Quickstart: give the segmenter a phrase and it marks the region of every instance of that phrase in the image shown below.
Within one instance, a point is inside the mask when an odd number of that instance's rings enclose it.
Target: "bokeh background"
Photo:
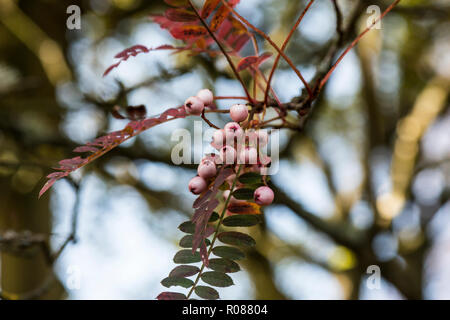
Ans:
[[[165,288],[159,283],[175,265],[172,261],[181,234],[176,227],[190,215],[193,198],[186,185],[195,172],[193,166],[175,166],[170,162],[171,134],[175,128],[193,129],[192,119],[181,119],[150,129],[56,185],[38,201],[38,193],[52,167],[61,159],[72,157],[71,149],[109,131],[123,128],[127,121],[114,119],[110,111],[114,105],[146,105],[149,116],[178,105],[202,87],[212,88],[216,95],[242,95],[242,90],[222,58],[212,59],[206,56],[170,55],[166,50],[133,57],[103,79],[103,71],[115,61],[113,55],[136,43],[150,47],[176,43],[169,34],[150,21],[149,15],[165,11],[164,1],[124,0],[0,0],[0,237],[1,297],[5,299],[153,299]],[[450,65],[450,3],[446,0],[404,0],[382,22],[381,29],[371,31],[339,66],[319,98],[303,132],[282,132],[280,170],[272,179],[276,187],[276,204],[264,209],[265,226],[251,231],[257,242],[255,250],[249,251],[241,272],[233,275],[235,285],[220,291],[223,299],[450,299],[450,122],[449,97]],[[309,81],[313,78],[327,50],[336,38],[336,14],[331,0],[316,0],[286,51]],[[242,0],[236,9],[280,44],[307,2],[286,0]],[[352,23],[345,44],[367,25],[369,4],[385,9],[390,1],[338,1],[346,23]],[[283,62],[274,78],[274,88],[284,103],[300,95],[302,84]],[[67,7],[73,3],[81,7],[81,30],[66,29]],[[379,287],[371,278],[374,268],[382,273]],[[226,123],[227,116],[210,116],[215,123]],[[266,51],[272,50],[261,41]],[[270,61],[262,69],[270,69]]]

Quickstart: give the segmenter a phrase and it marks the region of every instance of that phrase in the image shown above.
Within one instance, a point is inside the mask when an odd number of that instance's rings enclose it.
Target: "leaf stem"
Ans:
[[[269,92],[271,82],[279,61],[281,56],[281,53],[284,52],[285,48],[286,48],[289,41],[305,15],[314,1],[315,0],[310,0],[310,1],[297,20],[295,24],[291,29],[287,37],[283,43],[279,53],[278,54],[275,60],[272,68],[267,82],[267,86],[265,92],[264,101],[266,105],[267,103]],[[309,95],[312,96],[312,94],[311,90],[308,90]]]
[[[253,30],[263,37],[265,40],[269,42],[272,46],[285,60],[288,64],[290,66],[300,79],[304,85],[310,95],[312,95],[312,92],[308,84],[302,75],[301,72],[297,69],[293,63],[281,50],[272,40],[269,36],[267,36],[264,32],[253,25],[247,20],[239,14],[227,3],[223,0],[220,1],[237,17],[246,25]]]
[[[225,199],[224,207],[222,211],[212,240],[211,241],[210,247],[207,253],[207,258],[209,258],[211,252],[218,235],[221,224],[223,220],[230,200],[232,195],[232,193],[236,185],[239,175],[240,172],[243,166],[244,165],[240,165],[236,174],[236,176],[234,180],[229,194],[226,200]],[[200,270],[187,296],[187,300],[191,296],[194,290],[200,279],[205,266],[204,262],[202,262],[202,265]]]
[[[378,18],[374,20],[370,26],[369,26],[355,38],[355,39],[345,50],[339,57],[337,60],[320,82],[318,85],[317,92],[316,90],[315,95],[317,95],[321,90],[332,74],[338,65],[343,59],[350,50],[360,41],[362,37],[374,27],[377,23],[383,19],[385,15],[391,11],[401,0],[395,0]]]

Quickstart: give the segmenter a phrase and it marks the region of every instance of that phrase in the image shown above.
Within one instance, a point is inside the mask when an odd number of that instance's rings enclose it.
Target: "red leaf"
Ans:
[[[177,26],[169,30],[174,38],[183,40],[188,39],[198,38],[199,37],[207,35],[207,31],[204,27],[196,25],[183,25],[181,26]]]
[[[39,194],[39,198],[54,184],[57,180],[57,178],[53,178],[49,180],[48,180],[44,185],[40,191]]]
[[[201,10],[201,17],[204,19],[206,19],[214,10],[218,5],[220,1],[221,0],[206,0]]]
[[[155,48],[154,50],[170,50],[175,49],[175,47],[171,45],[169,45],[165,44],[167,45],[162,45]]]
[[[249,56],[242,59],[241,60],[237,66],[237,71],[241,71],[244,70],[254,64],[258,61],[258,57],[256,56]]]
[[[74,152],[80,153],[89,152],[97,152],[98,150],[97,148],[90,146],[78,146],[80,147],[76,147],[73,151]]]
[[[67,176],[72,172],[82,167],[106,153],[128,139],[138,134],[147,129],[171,119],[176,118],[182,118],[186,116],[184,107],[177,108],[172,108],[167,110],[160,115],[152,118],[136,121],[131,121],[123,130],[112,132],[105,136],[99,137],[92,142],[88,142],[85,146],[77,147],[74,152],[91,152],[93,153],[85,158],[79,156],[71,159],[66,159],[59,162],[61,168],[57,168],[59,171],[51,173],[47,177],[49,179],[39,192],[39,197],[47,191],[54,183],[57,180]]]
[[[186,300],[187,298],[184,294],[173,292],[161,292],[157,297],[158,300]]]
[[[103,75],[104,76],[108,75],[113,69],[118,67],[119,66],[121,62],[128,60],[128,58],[132,56],[134,57],[141,53],[147,53],[151,51],[158,50],[162,50],[177,49],[170,45],[162,45],[156,48],[148,48],[142,45],[136,45],[122,51],[115,55],[115,59],[120,59],[120,61],[115,64],[114,64],[107,68]],[[173,24],[175,22],[169,22]]]
[[[223,23],[230,13],[230,10],[225,6],[221,6],[217,11],[213,17],[211,21],[210,28],[213,32],[217,31],[221,24]]]
[[[257,67],[271,56],[271,53],[264,53],[258,57],[256,56],[249,56],[242,59],[241,60],[238,65],[237,68],[238,71],[240,71],[244,70],[253,65],[255,65],[255,67]]]
[[[237,52],[239,52],[245,45],[250,39],[250,36],[247,34],[242,34],[231,44],[230,44],[234,49]]]
[[[177,22],[188,22],[195,21],[198,19],[194,12],[190,10],[184,9],[174,8],[170,8],[165,11],[165,15],[169,20]]]
[[[273,55],[271,54],[273,53],[266,52],[262,54],[258,57],[257,65],[256,63],[257,67],[258,66],[262,64],[264,62]]]

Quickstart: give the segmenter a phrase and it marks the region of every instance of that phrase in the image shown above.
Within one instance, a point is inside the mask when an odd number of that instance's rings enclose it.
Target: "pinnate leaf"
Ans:
[[[254,195],[254,189],[246,188],[242,188],[235,190],[232,194],[232,196],[239,200],[252,200]]]
[[[214,300],[219,299],[219,293],[213,288],[206,286],[197,286],[194,290],[195,293],[200,297],[204,299],[210,300]]]
[[[253,172],[249,172],[241,175],[238,179],[240,183],[245,184],[257,184],[262,182],[262,177],[260,174]]]
[[[181,250],[176,253],[173,259],[174,262],[178,264],[186,264],[199,262],[201,261],[201,257],[199,252],[194,252],[194,253],[190,250]]]
[[[212,253],[217,256],[220,257],[235,260],[240,260],[244,258],[245,258],[245,254],[239,249],[234,247],[224,246],[217,246],[213,248]]]
[[[216,271],[226,273],[232,273],[240,271],[240,269],[239,265],[235,262],[229,259],[225,259],[221,258],[219,259],[213,258],[215,259],[210,259],[209,262],[208,268],[213,270]]]
[[[216,221],[220,219],[218,218],[220,218],[218,213],[217,212],[213,212],[211,215],[211,217],[209,219],[210,224],[211,222],[215,222]]]
[[[192,287],[191,286],[195,283],[191,280],[183,277],[171,277],[169,276],[161,281],[161,284],[166,287],[169,288],[173,286],[180,286],[186,288]]]
[[[193,240],[194,236],[192,235],[186,235],[181,239],[179,243],[180,247],[185,248],[192,248],[193,244]],[[210,241],[209,239],[204,239],[206,246],[209,246],[211,242]]]
[[[179,230],[185,233],[193,234],[195,231],[195,227],[194,223],[190,221],[186,221],[179,225]]]
[[[234,245],[238,246],[251,247],[255,245],[256,243],[254,239],[248,235],[240,232],[230,231],[232,232],[223,232],[218,235],[218,239],[222,242],[226,244]]]
[[[231,215],[233,216],[226,217],[223,221],[223,225],[230,227],[248,227],[256,225],[261,222],[259,216],[257,215]]]
[[[175,292],[161,292],[157,297],[158,300],[186,300],[187,298],[184,294]]]
[[[227,209],[229,213],[245,215],[254,215],[261,214],[260,206],[258,204],[250,202],[245,202],[243,203],[233,203],[228,205]]]
[[[204,36],[208,33],[206,29],[202,26],[194,25],[183,25],[179,26],[176,26],[170,30],[171,33],[174,38],[183,40],[196,38]]]
[[[219,4],[220,0],[206,0],[201,10],[201,17],[204,19],[206,19],[214,10]]]
[[[165,11],[165,15],[169,20],[177,22],[188,22],[195,21],[198,19],[194,12],[190,10],[178,8],[170,8]]]
[[[169,273],[169,277],[189,277],[194,275],[198,273],[200,270],[198,267],[189,265],[181,265],[176,267]]]
[[[210,271],[208,272],[204,272],[201,276],[202,281],[210,285],[218,287],[226,287],[230,286],[234,284],[231,278],[231,277],[224,273],[215,271]]]
[[[210,28],[213,32],[217,31],[222,23],[223,23],[230,13],[230,11],[226,6],[222,5],[216,12],[213,17],[211,21]]]

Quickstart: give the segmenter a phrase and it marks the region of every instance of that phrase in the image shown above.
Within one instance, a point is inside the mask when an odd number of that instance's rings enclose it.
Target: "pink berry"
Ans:
[[[208,179],[214,177],[216,174],[216,166],[214,162],[210,160],[204,160],[199,164],[197,172],[198,172],[199,176],[205,179]]]
[[[215,149],[220,150],[225,144],[225,138],[226,138],[224,129],[220,129],[220,130],[215,131],[212,138],[213,139],[211,144]]]
[[[201,100],[197,97],[189,97],[185,102],[184,107],[185,105],[185,109],[188,114],[196,115],[200,115],[202,112],[204,108],[204,104],[202,100]]]
[[[219,155],[212,153],[210,154],[205,155],[205,157],[200,161],[203,162],[207,160],[214,162],[217,165],[222,164],[222,160]]]
[[[224,129],[226,138],[226,143],[229,144],[233,144],[236,139],[238,140],[242,139],[244,135],[244,131],[243,130],[237,122],[230,122],[225,125]]]
[[[224,146],[220,151],[220,155],[223,162],[223,163],[228,164],[233,164],[236,160],[236,152],[234,148],[230,146]]]
[[[257,188],[254,193],[254,199],[257,204],[263,206],[269,205],[273,202],[274,198],[274,195],[273,190],[266,186],[262,186],[258,188]]]
[[[257,150],[253,147],[245,146],[239,151],[239,163],[244,164],[257,164],[258,154]]]
[[[196,97],[203,101],[204,105],[207,106],[211,105],[214,99],[213,94],[209,89],[202,89],[197,93]]]
[[[246,120],[248,116],[248,109],[246,105],[240,104],[234,104],[230,109],[230,116],[232,120],[236,122],[240,122]]]
[[[205,180],[201,177],[197,176],[190,180],[188,187],[191,193],[196,194],[196,195],[202,193],[207,188],[207,184]]]
[[[257,130],[256,133],[258,141],[259,147],[263,147],[267,145],[269,137],[268,138],[268,134],[266,130]]]

